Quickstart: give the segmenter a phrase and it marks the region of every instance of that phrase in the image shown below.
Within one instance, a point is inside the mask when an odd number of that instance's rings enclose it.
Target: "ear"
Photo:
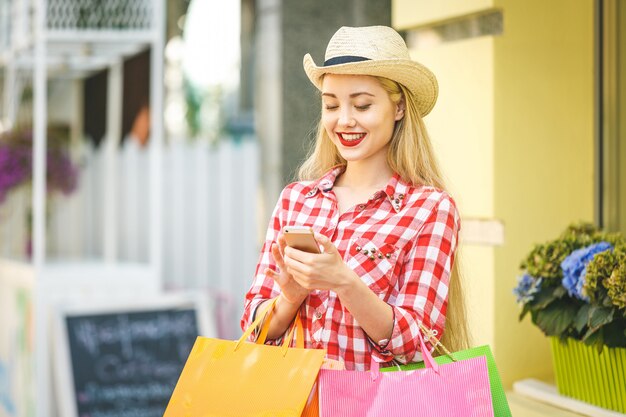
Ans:
[[[401,99],[396,106],[395,122],[400,120],[404,117],[406,105],[404,96]]]

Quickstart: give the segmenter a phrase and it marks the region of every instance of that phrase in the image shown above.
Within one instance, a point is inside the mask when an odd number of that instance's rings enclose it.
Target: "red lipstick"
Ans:
[[[354,147],[362,142],[366,135],[365,133],[351,133],[346,132],[342,133],[336,133],[339,139],[341,144],[346,147]]]

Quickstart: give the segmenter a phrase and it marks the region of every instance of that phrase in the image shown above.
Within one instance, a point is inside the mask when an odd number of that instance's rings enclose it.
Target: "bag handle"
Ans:
[[[261,310],[253,322],[244,332],[235,346],[236,351],[243,341],[245,341],[258,326],[262,323],[258,338],[255,343],[258,344],[263,344],[265,343],[270,324],[274,311],[274,307],[277,301],[278,297],[275,297]],[[304,348],[304,334],[303,325],[298,311],[287,335],[282,342],[283,356],[286,354],[293,338],[295,331],[296,337],[296,348]]]
[[[458,361],[453,357],[451,352],[443,345],[437,337],[437,330],[429,329],[420,322],[419,324],[420,330],[426,335],[425,340],[429,342],[440,355],[445,355],[449,357],[454,363]]]
[[[442,349],[448,357],[449,356],[455,363],[456,361],[449,351],[436,337],[436,330],[430,330],[421,323],[419,323],[420,331],[416,333],[420,344],[422,358],[426,368],[432,369],[437,373],[439,373],[439,366],[434,359],[431,353],[425,344],[425,339],[422,333],[426,334],[426,341],[427,339],[440,354]],[[380,373],[379,367],[380,367],[379,363],[375,361],[373,355],[371,358],[370,371],[372,380],[376,380]]]
[[[290,330],[287,336],[284,340],[282,346],[282,352],[284,357],[288,350],[290,345],[293,338],[294,332],[296,335],[296,348],[304,348],[304,342],[303,327],[299,312],[298,311],[291,326]]]
[[[235,350],[244,342],[259,325],[263,320],[267,319],[262,328],[259,336],[263,335],[263,340],[264,341],[260,342],[260,336],[257,340],[257,343],[263,344],[269,328],[269,323],[273,314],[273,308],[277,301],[277,297],[275,297],[258,313],[255,319],[248,327],[243,333],[235,346]]]

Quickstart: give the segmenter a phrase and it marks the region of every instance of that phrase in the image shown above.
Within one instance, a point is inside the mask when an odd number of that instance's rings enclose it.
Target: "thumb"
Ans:
[[[324,235],[317,233],[315,233],[315,238],[318,243],[323,247],[325,255],[326,254],[331,254],[336,252],[336,248],[329,238]]]

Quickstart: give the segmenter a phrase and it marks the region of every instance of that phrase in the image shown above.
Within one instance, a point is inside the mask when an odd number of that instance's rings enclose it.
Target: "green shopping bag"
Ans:
[[[486,356],[491,391],[494,414],[495,417],[511,417],[511,413],[495,361],[490,348],[488,345],[485,345],[461,351],[439,356],[434,358],[438,364],[447,364],[453,362],[453,358],[458,361],[482,356]],[[406,365],[394,366],[381,369],[382,372],[388,372],[400,370],[411,370],[425,368],[423,361],[418,363],[411,363]]]

